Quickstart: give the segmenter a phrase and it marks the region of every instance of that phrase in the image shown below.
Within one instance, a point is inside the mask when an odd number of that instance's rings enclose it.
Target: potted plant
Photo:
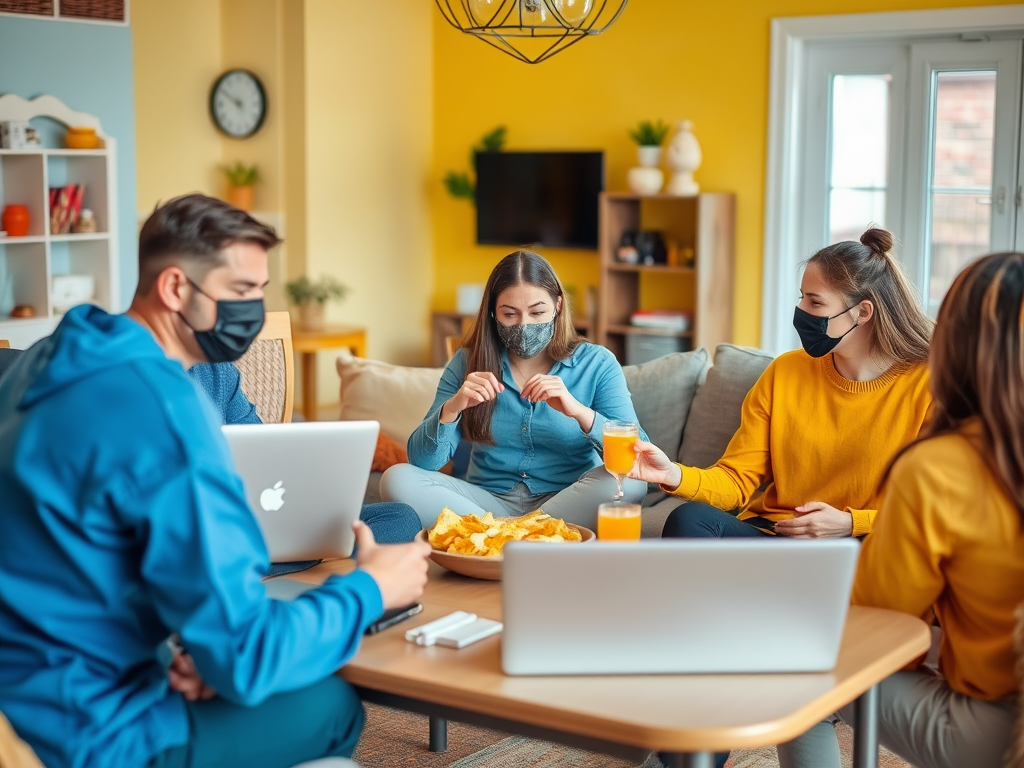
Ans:
[[[659,192],[664,181],[664,174],[658,166],[660,162],[661,147],[669,131],[669,126],[660,120],[656,122],[641,121],[636,129],[629,131],[629,135],[638,145],[638,155],[639,167],[630,169],[627,174],[627,182],[632,191],[640,195],[650,195]]]
[[[341,300],[346,296],[349,288],[331,276],[323,276],[316,280],[312,280],[304,275],[285,284],[285,288],[291,302],[299,308],[300,325],[307,330],[319,330],[323,328],[323,314],[324,304],[331,300]]]
[[[221,170],[225,175],[228,183],[227,202],[244,211],[251,211],[253,206],[255,185],[260,181],[260,175],[256,165],[247,165],[240,161],[236,161],[233,165],[220,165]]]
[[[659,119],[657,122],[647,121],[640,122],[637,128],[629,132],[630,137],[638,144],[638,159],[641,167],[658,167],[660,160],[661,148],[669,132],[669,126]]]

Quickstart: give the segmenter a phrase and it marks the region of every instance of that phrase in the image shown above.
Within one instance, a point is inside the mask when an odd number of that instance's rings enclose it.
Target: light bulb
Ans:
[[[593,8],[593,0],[553,0],[553,8],[565,23],[573,27],[578,27],[584,23]]]
[[[548,9],[544,0],[520,0],[520,6],[524,25],[529,26],[537,26],[547,23],[548,19]]]
[[[469,5],[470,12],[473,21],[476,26],[484,26],[490,24],[492,20],[497,21],[495,17],[499,10],[506,0],[470,0]]]

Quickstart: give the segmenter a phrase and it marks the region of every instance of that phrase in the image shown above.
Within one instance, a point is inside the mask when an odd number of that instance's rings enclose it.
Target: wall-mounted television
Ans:
[[[538,244],[551,247],[597,249],[599,193],[604,189],[604,152],[529,152],[503,151],[498,152],[477,152],[476,157],[477,182],[476,187],[477,239],[478,244],[521,245]]]

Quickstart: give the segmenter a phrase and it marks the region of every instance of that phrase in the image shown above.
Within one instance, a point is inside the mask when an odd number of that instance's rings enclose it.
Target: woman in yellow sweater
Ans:
[[[919,440],[904,450],[892,466],[874,533],[864,543],[854,587],[852,603],[926,616],[933,607],[942,629],[938,674],[919,668],[895,674],[880,685],[879,735],[882,744],[918,768],[997,768],[1010,744],[1016,695],[1013,638],[1016,608],[1024,602],[1024,253],[1000,253],[977,260],[956,278],[940,309],[931,355],[934,416]],[[839,768],[839,753],[832,730],[820,727],[793,743],[800,758],[782,765]],[[839,714],[852,725],[852,706]]]
[[[930,406],[926,363],[932,323],[921,310],[908,280],[891,252],[893,236],[882,229],[868,229],[857,242],[840,242],[818,251],[807,263],[793,320],[804,349],[781,355],[768,366],[743,402],[741,424],[720,461],[708,470],[675,464],[655,445],[637,442],[638,459],[632,477],[661,484],[665,490],[688,501],[670,514],[663,529],[663,537],[757,537],[771,533],[801,538],[860,536],[870,532],[876,515],[878,482],[893,454],[918,436]]]

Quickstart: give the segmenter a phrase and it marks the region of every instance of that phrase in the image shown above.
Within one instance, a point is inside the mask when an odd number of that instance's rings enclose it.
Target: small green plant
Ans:
[[[224,165],[220,166],[220,170],[224,173],[230,185],[234,187],[253,186],[261,180],[257,165],[247,165],[240,161],[237,161],[230,165]]]
[[[331,276],[323,276],[315,281],[304,275],[285,284],[285,288],[289,298],[294,305],[301,306],[315,303],[322,305],[330,300],[341,300],[347,295],[349,288]]]
[[[448,193],[454,198],[475,201],[475,183],[468,172],[449,171],[444,177],[443,182]],[[476,152],[494,152],[501,151],[506,143],[506,126],[499,126],[483,136],[478,143],[470,149],[470,164],[475,172]]]
[[[639,146],[661,146],[664,142],[670,130],[669,126],[659,119],[656,123],[649,121],[641,121],[636,129],[629,131],[630,136]]]
[[[453,198],[460,199],[467,199],[471,201],[475,200],[475,187],[473,182],[470,178],[468,172],[459,172],[450,171],[445,176],[443,182],[448,192]]]

